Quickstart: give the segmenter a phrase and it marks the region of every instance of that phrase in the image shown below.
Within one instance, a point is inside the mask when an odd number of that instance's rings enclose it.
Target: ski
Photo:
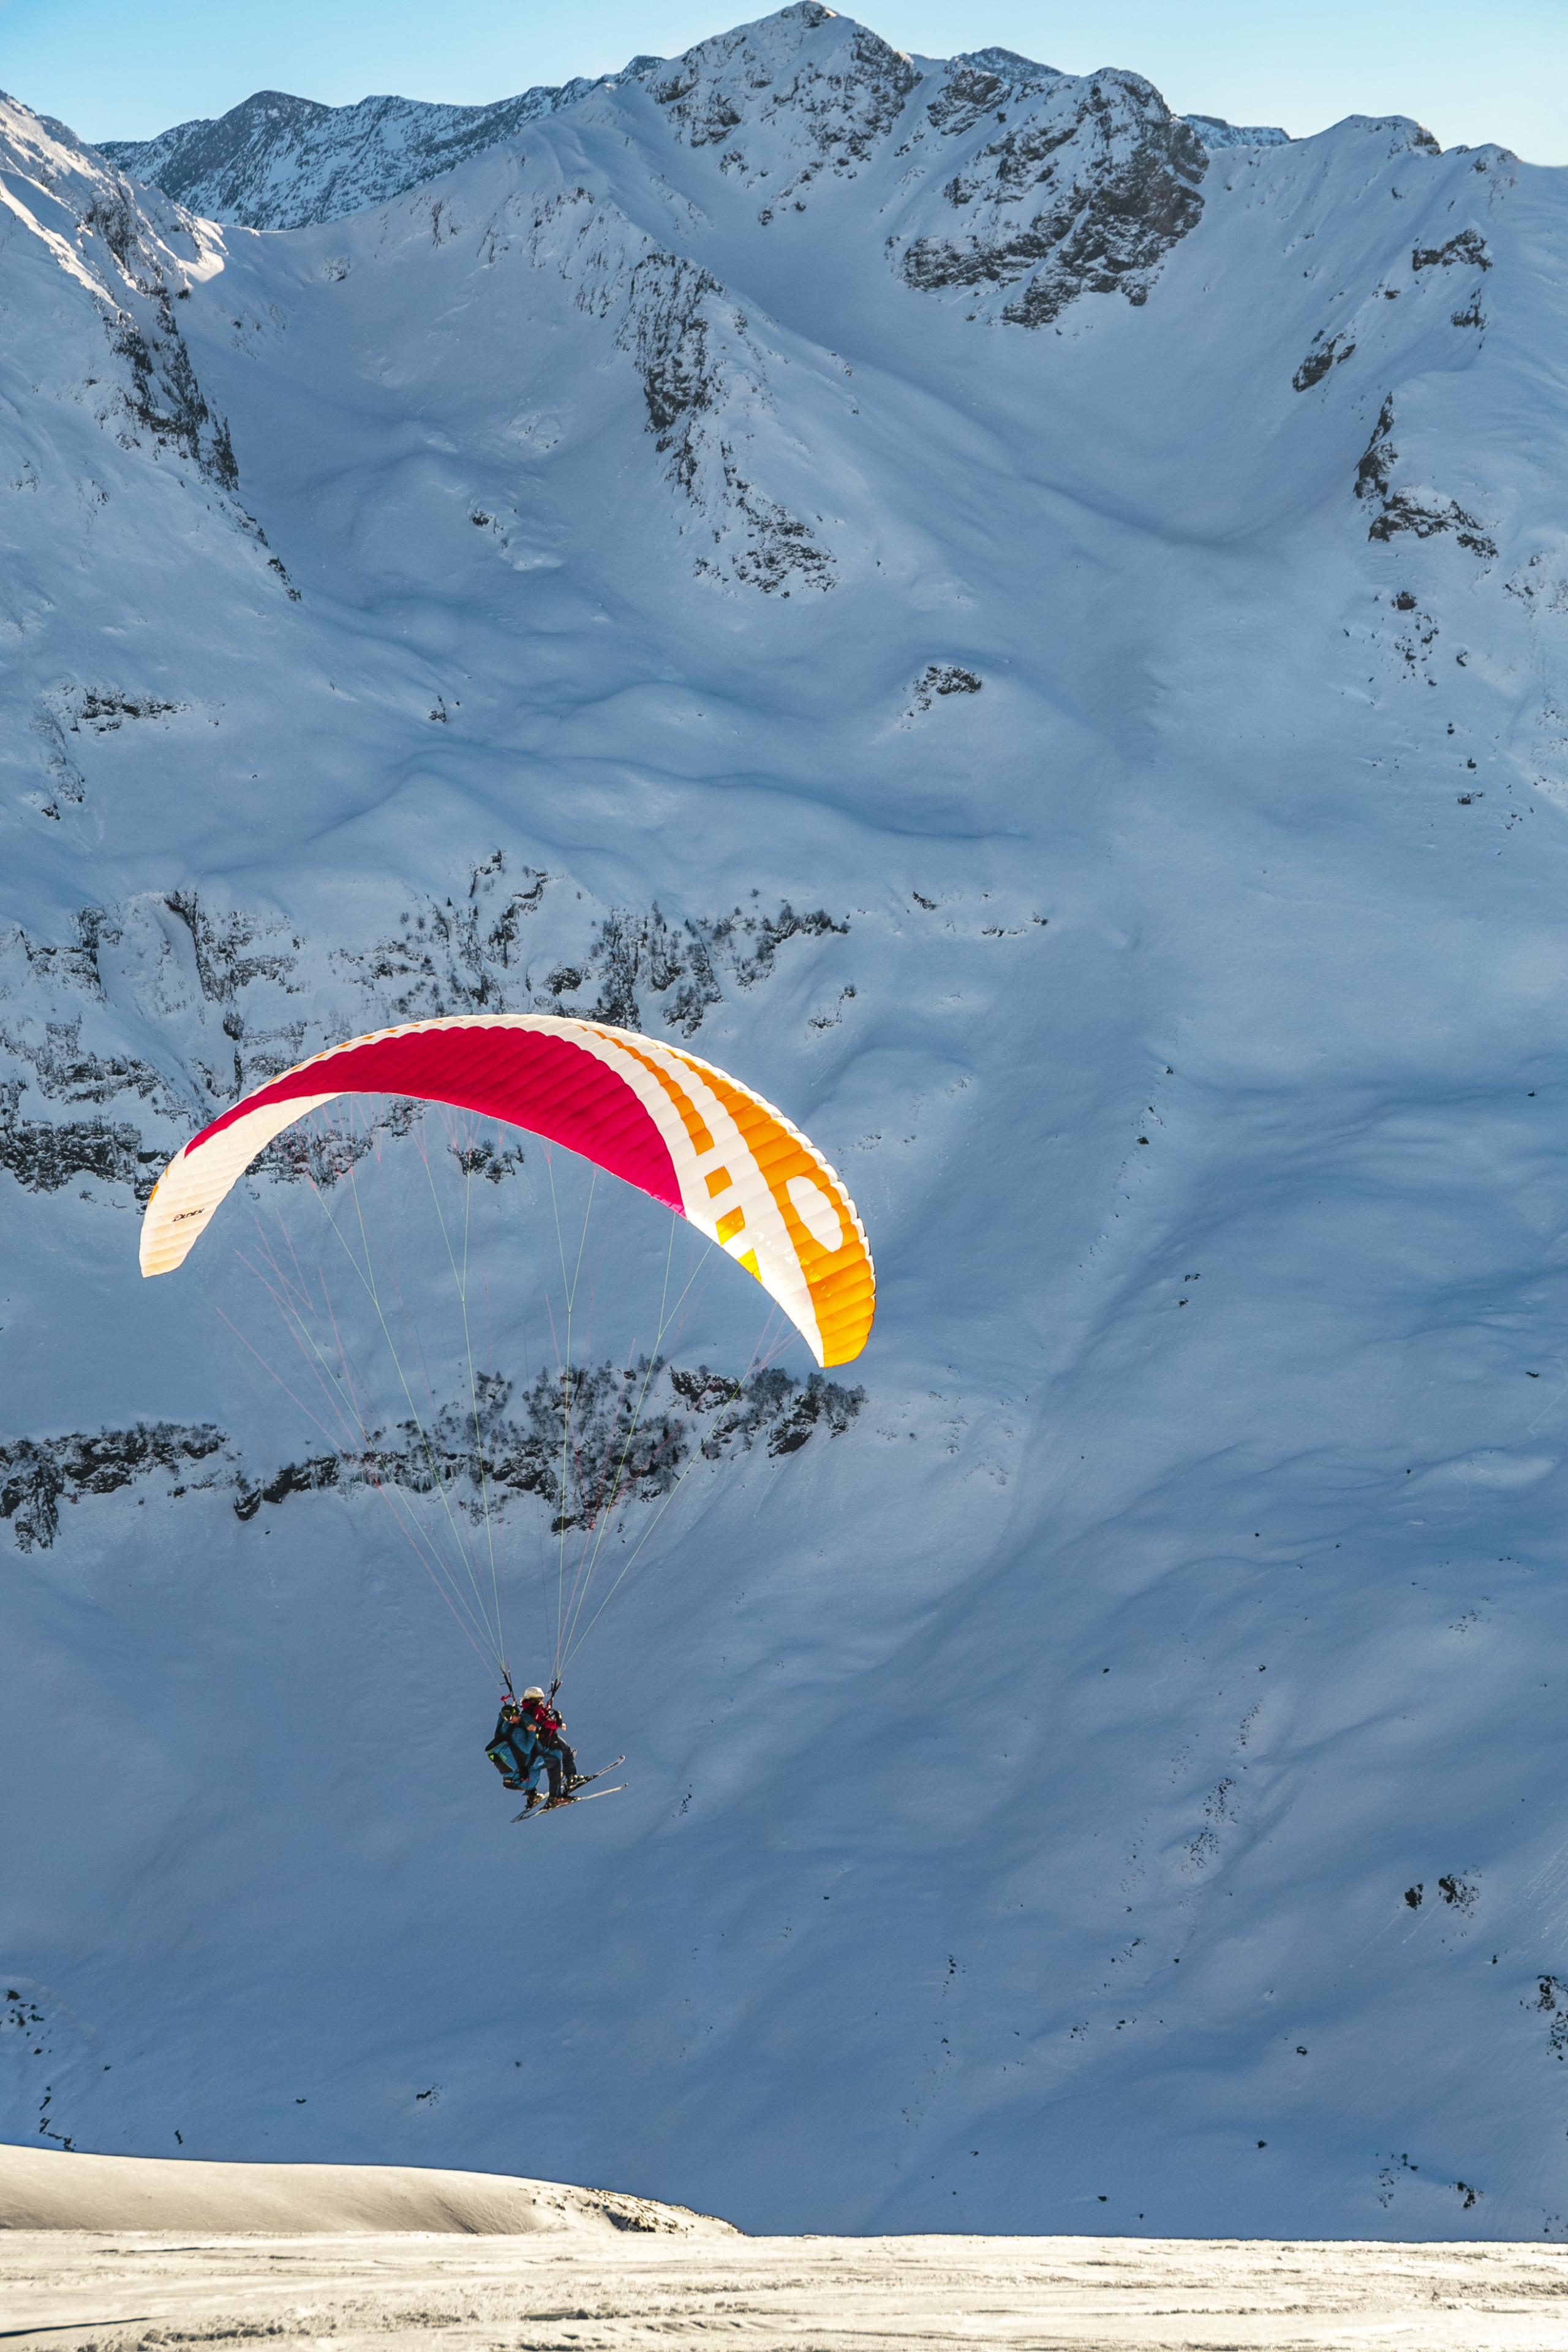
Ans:
[[[568,1806],[583,1801],[594,1801],[612,1794],[626,1792],[631,1784],[616,1784],[610,1788],[594,1790],[590,1796],[576,1796],[563,1800],[554,1805],[545,1802],[513,1818],[518,1821],[542,1817],[552,1811],[565,1810]]]
[[[580,1778],[576,1789],[580,1790],[605,1778],[609,1771],[618,1768],[626,1759],[624,1754],[593,1773]],[[547,1801],[534,1807],[526,1807],[519,1815],[512,1817],[514,1822],[521,1822],[550,1809]],[[573,1797],[565,1801],[576,1801],[575,1791]],[[613,1791],[603,1791],[605,1795]]]

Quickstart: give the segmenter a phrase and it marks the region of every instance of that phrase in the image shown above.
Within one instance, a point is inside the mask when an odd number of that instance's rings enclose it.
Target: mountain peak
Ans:
[[[757,169],[758,142],[774,156],[803,134],[815,169],[829,163],[842,170],[866,162],[874,142],[889,131],[921,76],[909,58],[852,18],[837,16],[816,0],[797,0],[792,6],[698,44],[644,83],[656,102],[665,109],[680,140],[690,147],[723,145],[737,165]]]

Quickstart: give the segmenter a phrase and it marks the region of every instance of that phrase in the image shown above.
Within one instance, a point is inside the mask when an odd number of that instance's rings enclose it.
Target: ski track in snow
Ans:
[[[1064,78],[1017,59],[911,60],[809,2],[672,61],[639,61],[372,208],[273,233],[199,220],[13,101],[0,105],[0,1167],[5,1837],[0,2117],[16,2140],[179,2155],[547,2167],[770,2228],[1558,2239],[1568,2040],[1568,1883],[1556,1798],[1568,1657],[1563,1611],[1568,534],[1564,175],[1373,118],[1289,143],[1181,124],[1136,74]],[[535,1008],[641,1023],[734,1068],[808,1129],[859,1202],[882,1283],[858,1413],[796,1450],[702,1454],[565,1692],[583,1752],[628,1751],[632,1793],[522,1847],[482,1756],[494,1688],[365,1491],[283,1480],[321,1442],[218,1318],[259,1328],[241,1249],[300,1229],[310,1188],[267,1172],[184,1276],[139,1282],[136,1203],[168,1152],[239,1089],[338,1034],[438,1010]],[[525,1389],[554,1343],[521,1304],[558,1277],[545,1161],[489,1138],[487,1360]],[[595,1274],[592,1363],[647,1343],[667,1258],[661,1219],[628,1195]],[[722,1265],[684,1311],[674,1361],[741,1377],[756,1338],[755,1295]],[[410,1297],[447,1279],[422,1227],[424,1128],[374,1142]],[[500,1521],[522,1652],[549,1566],[526,1494]],[[340,1334],[385,1426],[404,1411],[347,1276]],[[419,1376],[461,1406],[462,1360],[443,1339]],[[280,1494],[237,1515],[240,1473]]]

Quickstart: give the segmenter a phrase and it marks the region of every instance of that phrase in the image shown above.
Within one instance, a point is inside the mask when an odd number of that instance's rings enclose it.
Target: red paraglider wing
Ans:
[[[153,1276],[178,1267],[233,1185],[275,1137],[310,1111],[344,1094],[389,1094],[438,1101],[506,1120],[563,1145],[656,1198],[697,1226],[761,1282],[801,1331],[821,1365],[848,1362],[866,1346],[875,1309],[875,1278],[864,1229],[844,1184],[808,1139],[760,1095],[682,1048],[603,1024],[551,1014],[468,1015],[405,1024],[330,1048],[255,1090],[189,1141],[163,1172],[144,1213],[140,1252],[142,1273]]]
[[[621,1076],[584,1053],[577,1042],[549,1032],[509,1028],[500,1033],[488,1026],[480,1031],[451,1026],[376,1035],[338,1049],[329,1057],[334,1093],[385,1093],[437,1101],[518,1124],[590,1160],[681,1213],[684,1202],[669,1150],[647,1109]],[[237,1123],[272,1105],[294,1105],[320,1096],[322,1069],[313,1061],[291,1070],[225,1112],[184,1148],[192,1154]]]

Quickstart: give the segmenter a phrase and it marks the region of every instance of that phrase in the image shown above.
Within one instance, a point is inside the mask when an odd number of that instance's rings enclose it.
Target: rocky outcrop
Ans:
[[[1192,129],[1172,115],[1152,86],[1137,75],[1108,72],[1082,80],[1064,78],[1015,95],[998,110],[994,134],[962,163],[941,191],[951,225],[915,235],[898,263],[906,283],[924,292],[963,296],[972,310],[1037,329],[1052,323],[1081,295],[1118,292],[1134,305],[1144,303],[1164,257],[1200,218],[1206,152]],[[972,127],[976,116],[959,113],[952,121]]]
[[[531,940],[533,920],[544,910],[551,877],[526,867],[512,878],[499,851],[474,871],[465,898],[423,900],[402,918],[396,929],[366,950],[339,950],[333,961],[366,992],[353,1016],[363,1019],[372,1003],[389,1019],[427,1018],[461,1011],[530,1010],[597,1019],[640,1030],[663,1025],[690,1038],[731,989],[747,990],[771,977],[779,950],[790,940],[848,935],[849,924],[822,908],[798,910],[786,899],[771,912],[759,904],[717,915],[668,919],[659,907],[615,907],[563,931],[547,920]]]
[[[501,1372],[479,1372],[463,1401],[436,1407],[426,1421],[363,1431],[361,1443],[289,1462],[260,1476],[243,1465],[221,1428],[160,1423],[0,1441],[0,1514],[20,1551],[48,1550],[59,1535],[61,1507],[162,1477],[166,1498],[227,1486],[242,1524],[292,1497],[376,1486],[424,1496],[438,1494],[476,1522],[528,1495],[544,1504],[552,1533],[590,1530],[625,1506],[665,1498],[698,1459],[714,1465],[757,1449],[776,1460],[797,1453],[815,1437],[845,1434],[860,1412],[866,1393],[814,1373],[802,1380],[775,1367],[738,1374],[675,1367],[645,1355],[627,1364],[603,1362],[538,1373],[523,1389]]]
[[[631,359],[640,379],[647,428],[665,463],[665,477],[688,505],[681,527],[694,541],[694,569],[725,587],[787,595],[796,587],[830,588],[837,577],[831,554],[809,522],[758,478],[773,469],[779,447],[771,383],[780,362],[747,313],[707,268],[658,247],[613,202],[578,184],[537,202],[525,237],[533,266],[556,271],[574,290],[576,307],[614,325],[616,344]]]
[[[921,77],[911,60],[869,29],[807,0],[700,44],[674,60],[638,56],[616,76],[580,77],[484,105],[446,105],[381,94],[337,108],[279,90],[258,90],[219,118],[195,118],[145,140],[105,140],[99,150],[132,180],[152,184],[205,219],[285,230],[339,219],[401,194],[521,134],[529,125],[619,85],[640,84],[664,110],[682,144],[721,151],[721,168],[765,189],[769,207],[797,201],[821,173],[852,177],[892,131]],[[965,132],[999,109],[1072,78],[1000,47],[957,55],[925,109],[933,128],[948,134]],[[1183,119],[1205,150],[1285,143],[1289,135],[1278,127],[1233,125],[1217,117],[1190,114]],[[784,130],[806,146],[791,169],[777,170],[777,133]]]
[[[180,1496],[197,1485],[211,1488],[219,1477],[210,1467],[199,1478],[193,1472],[219,1454],[225,1444],[223,1432],[210,1425],[182,1427],[162,1423],[47,1438],[0,1441],[0,1519],[11,1520],[16,1547],[24,1552],[50,1547],[59,1532],[59,1507],[86,1496],[109,1495],[161,1472],[174,1481],[172,1492]]]
[[[1070,78],[1005,48],[994,47],[953,57],[923,111],[933,130],[947,137],[966,135],[993,114],[1005,121],[1005,109],[1029,95],[1047,90]]]
[[[1292,388],[1300,393],[1314,387],[1325,379],[1335,366],[1350,359],[1356,349],[1355,341],[1344,332],[1324,335],[1321,331],[1314,336],[1311,348],[1292,376]]]
[[[774,179],[773,197],[793,196],[824,170],[844,176],[867,163],[920,77],[910,61],[873,32],[809,0],[774,15],[699,44],[676,60],[638,56],[619,75],[578,79],[483,106],[437,105],[382,95],[336,109],[277,90],[257,92],[221,118],[191,120],[146,141],[107,141],[100,151],[137,181],[149,182],[206,218],[262,228],[290,228],[342,218],[434,179],[488,149],[515,140],[528,125],[625,82],[646,88],[684,145],[721,149],[722,168]],[[777,170],[780,141],[797,152],[789,169]]]
[[[1487,562],[1497,559],[1498,545],[1478,519],[1452,499],[1424,488],[1394,487],[1393,475],[1400,456],[1392,440],[1394,420],[1394,400],[1386,397],[1368,445],[1358,464],[1353,494],[1374,509],[1368,531],[1369,540],[1386,542],[1406,534],[1423,540],[1452,532],[1458,545]]]
[[[604,1362],[542,1371],[522,1390],[500,1371],[478,1373],[471,1396],[440,1408],[426,1421],[364,1432],[363,1445],[287,1464],[263,1482],[242,1475],[233,1509],[243,1522],[295,1495],[373,1485],[424,1495],[440,1494],[477,1520],[524,1495],[537,1497],[548,1511],[552,1534],[590,1531],[626,1504],[657,1502],[670,1494],[697,1456],[711,1464],[759,1448],[775,1459],[796,1453],[816,1435],[841,1436],[858,1418],[866,1394],[815,1373],[802,1381],[774,1367],[747,1376],[672,1367],[661,1358],[642,1356],[629,1364]]]
[[[705,268],[664,252],[647,253],[633,269],[617,341],[633,356],[642,381],[648,428],[666,460],[668,478],[688,499],[707,528],[695,568],[728,584],[787,594],[795,587],[830,588],[836,579],[832,559],[807,522],[754,480],[747,446],[755,443],[755,424],[770,408],[767,363],[744,313]]]
[[[1413,273],[1433,267],[1466,266],[1488,270],[1491,266],[1489,251],[1483,236],[1475,229],[1467,229],[1448,237],[1441,247],[1415,247],[1410,256]]]

